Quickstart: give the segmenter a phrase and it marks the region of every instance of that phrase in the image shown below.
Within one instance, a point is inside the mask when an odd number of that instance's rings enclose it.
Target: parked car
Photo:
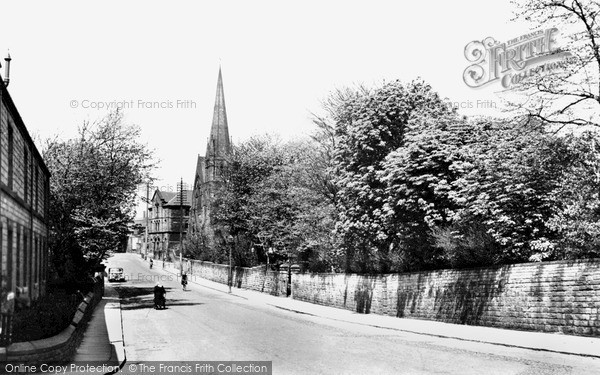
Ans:
[[[123,268],[117,267],[113,267],[108,269],[108,280],[109,282],[120,281],[125,281],[125,279],[124,275]]]

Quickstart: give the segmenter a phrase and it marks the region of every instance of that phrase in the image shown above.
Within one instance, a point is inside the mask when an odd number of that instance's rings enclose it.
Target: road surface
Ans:
[[[127,282],[114,283],[121,298],[124,339],[128,364],[149,361],[273,361],[273,374],[479,374],[491,375],[526,374],[589,374],[600,373],[600,359],[522,349],[441,338],[343,322],[282,310],[261,302],[232,295],[190,283],[188,291],[183,291],[176,276],[161,270],[161,262],[155,262],[153,270],[135,254],[117,254],[108,260],[109,266],[124,267]],[[167,310],[154,310],[152,290],[156,282],[161,282],[167,290]]]

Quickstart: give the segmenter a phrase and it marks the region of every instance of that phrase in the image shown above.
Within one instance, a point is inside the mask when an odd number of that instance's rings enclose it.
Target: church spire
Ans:
[[[213,159],[222,158],[229,154],[231,149],[228,127],[222,78],[221,68],[219,65],[219,70],[216,94],[212,123],[209,141],[207,147],[207,153],[206,157]]]

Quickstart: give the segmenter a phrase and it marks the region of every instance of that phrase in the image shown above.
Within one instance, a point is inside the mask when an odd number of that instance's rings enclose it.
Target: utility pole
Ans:
[[[179,230],[180,234],[179,238],[180,254],[180,275],[183,275],[183,265],[182,261],[183,247],[183,197],[183,180],[181,177],[180,184],[180,197],[179,201],[180,205],[180,217]]]
[[[146,205],[146,210],[145,214],[146,218],[145,235],[144,246],[145,250],[144,254],[146,255],[144,257],[147,261],[148,253],[148,244],[149,224],[149,182],[147,182],[146,185],[146,197],[145,201]]]
[[[233,292],[232,291],[233,276],[232,263],[232,250],[234,242],[234,237],[230,234],[229,234],[226,239],[227,244],[228,242],[229,248],[229,274],[228,281],[229,293]]]

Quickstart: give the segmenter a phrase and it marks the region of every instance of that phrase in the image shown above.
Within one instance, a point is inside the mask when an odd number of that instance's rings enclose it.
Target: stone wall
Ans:
[[[425,272],[372,276],[337,274],[300,274],[292,276],[292,295],[294,299],[365,313],[373,313],[401,317],[434,320],[454,323],[586,335],[600,335],[600,259],[582,261],[565,261],[519,264],[500,267],[457,270],[441,270]]]
[[[264,267],[251,268],[239,267],[234,267],[233,272],[233,287],[247,289],[278,296],[287,296],[287,273],[282,273],[275,271],[266,271]],[[184,260],[184,265],[183,269],[190,275],[194,275],[205,279],[224,284],[228,284],[229,266],[225,265],[193,260]],[[172,266],[179,270],[179,261],[175,260]]]

